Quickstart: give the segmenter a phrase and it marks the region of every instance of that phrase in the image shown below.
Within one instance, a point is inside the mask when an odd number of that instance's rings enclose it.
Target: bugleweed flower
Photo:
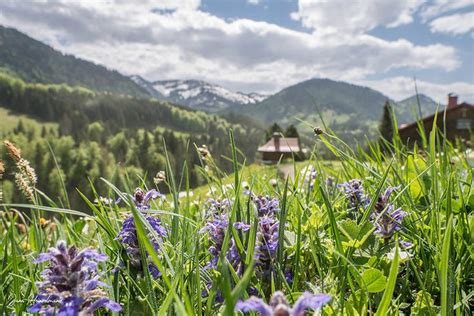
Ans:
[[[141,257],[137,233],[133,215],[124,221],[123,226],[116,239],[120,241],[125,247],[126,251],[129,256],[131,265],[136,268],[141,268]],[[167,237],[167,232],[161,224],[160,219],[156,218],[152,216],[146,216],[145,218],[156,233],[157,233],[159,240],[153,236],[149,237],[153,246],[156,251],[158,251],[160,247],[161,237]],[[151,274],[154,279],[158,278],[161,274],[156,266],[149,257],[148,259],[148,267]]]
[[[50,248],[48,252],[40,254],[34,263],[49,262],[49,266],[41,273],[43,281],[37,283],[39,291],[35,298],[35,303],[28,308],[28,312],[49,315],[71,316],[76,315],[92,315],[97,310],[103,307],[115,312],[119,312],[122,308],[119,304],[108,298],[102,287],[107,285],[100,281],[97,269],[97,263],[102,262],[107,260],[107,256],[99,253],[93,249],[87,249],[79,251],[73,246],[67,248],[65,241],[59,241],[56,248]]]
[[[371,214],[371,218],[376,228],[374,233],[378,235],[386,240],[390,239],[396,231],[399,231],[402,227],[402,222],[403,218],[408,214],[401,209],[402,208],[395,209],[394,205],[388,202],[390,196],[392,192],[399,188],[397,187],[390,187],[386,189],[383,195],[379,197],[375,206],[375,211]]]
[[[131,265],[138,269],[142,266],[141,261],[141,257],[137,233],[133,216],[129,216],[124,222],[121,230],[118,234],[116,238],[118,240],[125,246],[126,251],[129,256]],[[162,194],[155,190],[151,190],[147,192],[137,188],[132,198],[138,210],[147,210],[150,208],[149,204],[152,199],[162,196]],[[158,251],[162,240],[161,238],[167,236],[167,233],[165,229],[161,224],[161,220],[153,216],[144,216],[158,237],[156,238],[150,234],[150,240],[155,250]],[[150,273],[154,279],[158,278],[161,274],[155,264],[154,264],[149,257],[147,263]]]
[[[278,245],[278,237],[279,221],[273,216],[265,215],[259,219],[257,234],[257,241],[255,251],[256,264],[257,268],[257,273],[261,275],[266,278],[270,277],[270,275],[273,270],[273,262],[276,258],[277,251]]]
[[[381,214],[383,215],[377,217],[374,223],[376,227],[375,234],[376,234],[387,240],[392,237],[394,233],[402,228],[402,224],[401,223],[403,219],[407,214],[399,208],[395,210],[393,205],[389,205],[386,210]]]
[[[269,304],[267,304],[261,299],[257,297],[252,297],[245,301],[236,303],[235,310],[247,313],[253,311],[257,312],[263,316],[304,316],[307,309],[311,309],[314,310],[322,308],[326,304],[332,299],[331,296],[324,294],[313,294],[305,291],[297,300],[293,307],[291,307],[283,293],[278,291],[273,294],[270,300]]]
[[[337,185],[338,188],[342,188],[348,200],[348,206],[351,211],[358,209],[356,208],[367,206],[370,202],[365,194],[364,189],[362,185],[362,181],[358,179],[352,179],[347,182]]]
[[[268,278],[273,270],[273,261],[275,260],[278,246],[278,236],[279,222],[274,215],[279,211],[279,199],[259,196],[254,198],[259,216],[258,220],[257,237],[255,252],[256,263],[257,269],[257,273],[266,278]]]
[[[158,190],[153,189],[146,192],[141,189],[142,188],[137,188],[134,193],[132,197],[133,202],[134,201],[135,205],[138,210],[146,210],[150,209],[150,201],[159,197],[163,197],[164,195],[157,191]]]
[[[224,213],[226,213],[231,205],[231,203],[229,199],[225,199],[221,200],[217,199],[208,199],[207,202],[207,206],[206,215],[207,217],[211,217]]]
[[[258,216],[271,215],[272,215],[280,211],[279,207],[279,203],[278,199],[274,198],[271,198],[267,196],[254,196],[253,199],[256,205],[258,213]]]
[[[377,201],[374,206],[376,214],[377,213],[382,213],[387,206],[389,205],[388,202],[391,194],[395,191],[399,189],[399,186],[395,187],[388,187],[382,195],[378,197]]]
[[[209,262],[207,263],[206,268],[216,268],[222,250],[226,232],[229,227],[229,222],[227,210],[230,205],[229,200],[217,201],[212,199],[208,201],[209,206],[208,210],[208,214],[210,214],[210,218],[203,229],[199,230],[201,234],[207,232],[210,238],[211,244],[209,248],[209,252],[212,256]],[[234,239],[232,236],[229,240],[228,250],[225,257],[239,275],[243,272],[242,269],[240,256]],[[242,231],[248,231],[251,226],[240,222],[235,222],[233,225],[235,229]]]

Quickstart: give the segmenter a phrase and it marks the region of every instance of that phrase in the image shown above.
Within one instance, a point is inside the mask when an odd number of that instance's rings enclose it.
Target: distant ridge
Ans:
[[[382,106],[388,97],[379,92],[372,89],[343,82],[326,79],[311,79],[286,88],[276,94],[257,104],[249,110],[252,115],[266,122],[271,122],[276,119],[290,123],[295,121],[295,117],[301,116],[303,118],[309,115],[316,115],[318,111],[330,111],[336,114],[356,114],[369,119],[378,119],[381,113]]]
[[[440,110],[444,108],[445,105],[439,104],[429,97],[424,94],[418,94],[418,97],[415,95],[412,96],[397,102],[396,110],[397,118],[399,123],[408,123],[412,122],[416,120],[418,115],[418,101],[420,102],[421,112],[421,117],[425,117],[434,113],[439,108]]]
[[[13,74],[27,82],[38,83],[53,83],[58,84],[65,83],[72,86],[81,86],[92,90],[122,94],[143,97],[149,97],[149,93],[143,88],[135,83],[134,81],[118,72],[85,60],[77,58],[71,55],[65,55],[49,46],[26,35],[14,29],[0,26],[0,69]]]

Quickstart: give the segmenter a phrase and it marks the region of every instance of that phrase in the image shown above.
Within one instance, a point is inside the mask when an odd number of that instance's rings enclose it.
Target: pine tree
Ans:
[[[380,124],[379,129],[381,137],[381,143],[383,143],[383,140],[390,142],[392,142],[393,136],[393,111],[392,106],[391,106],[389,101],[387,100],[384,105],[383,112],[383,113]]]
[[[266,137],[266,141],[270,140],[272,137],[274,133],[282,133],[283,135],[283,129],[276,123],[275,123],[266,131],[265,135]]]
[[[24,134],[26,130],[24,126],[23,121],[22,122],[21,118],[17,124],[16,128],[14,129],[14,133],[17,134]]]
[[[299,134],[296,127],[292,124],[290,125],[289,125],[285,131],[284,135],[287,137],[292,137],[299,138]]]

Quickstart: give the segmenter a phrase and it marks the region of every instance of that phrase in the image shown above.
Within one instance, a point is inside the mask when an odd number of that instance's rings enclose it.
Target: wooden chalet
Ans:
[[[458,104],[458,99],[457,95],[450,93],[448,96],[448,103],[446,109],[435,114],[429,116],[422,119],[423,127],[426,135],[429,135],[432,129],[435,117],[437,117],[436,124],[439,129],[443,129],[446,125],[446,130],[447,138],[452,141],[458,138],[465,140],[469,140],[473,137],[474,129],[474,106],[465,102]],[[399,127],[399,133],[401,140],[405,143],[421,142],[418,126],[418,121],[410,124],[404,124]]]
[[[270,163],[276,163],[281,159],[290,158],[294,155],[299,155],[301,152],[301,150],[298,138],[283,137],[278,133],[274,133],[271,139],[265,144],[259,147],[258,151],[261,155],[263,162]]]

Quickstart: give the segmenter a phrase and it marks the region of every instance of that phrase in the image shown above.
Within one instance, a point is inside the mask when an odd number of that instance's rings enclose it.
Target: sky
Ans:
[[[463,101],[474,102],[474,0],[214,0],[0,0],[0,24],[14,28],[59,50],[106,66],[128,75],[139,75],[148,80],[197,79],[217,84],[234,91],[272,93],[310,78],[327,78],[371,87],[398,101],[415,94],[414,77],[420,93],[426,94],[438,102],[445,103],[447,93],[455,91]]]

